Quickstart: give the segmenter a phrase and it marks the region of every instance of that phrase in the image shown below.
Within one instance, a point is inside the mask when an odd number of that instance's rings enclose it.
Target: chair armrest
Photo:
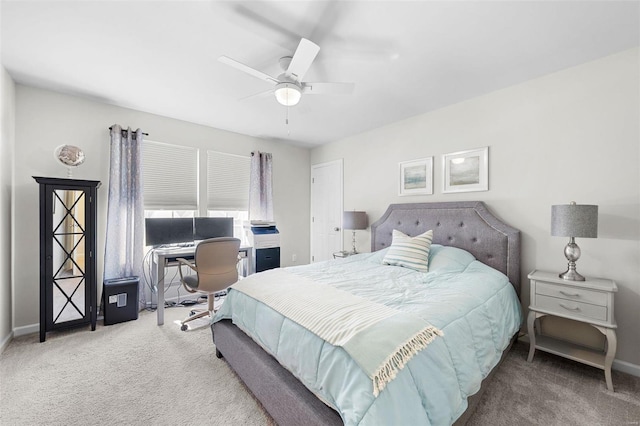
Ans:
[[[183,264],[187,266],[192,269],[192,270],[197,272],[197,268],[192,264],[190,262],[183,258],[177,258],[178,264],[178,271],[180,276],[180,280],[184,283],[184,278],[182,270],[182,266]],[[187,288],[186,286],[185,284],[185,288]]]
[[[178,258],[176,259],[179,263],[178,267],[179,266],[182,264],[183,264],[189,267],[193,270],[197,272],[197,270],[196,266],[187,260],[183,258]]]

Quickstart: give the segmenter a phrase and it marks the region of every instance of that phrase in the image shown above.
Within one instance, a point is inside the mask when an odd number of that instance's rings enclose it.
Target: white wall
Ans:
[[[550,236],[550,205],[571,202],[599,205],[599,235],[597,239],[577,239],[582,251],[577,270],[585,275],[611,278],[617,282],[619,290],[615,300],[618,329],[618,360],[640,366],[640,210],[639,51],[633,49],[365,133],[311,150],[311,164],[344,158],[344,209],[367,210],[371,222],[378,219],[390,203],[483,200],[495,214],[522,232],[522,301],[525,308],[529,302],[527,273],[536,268],[562,272],[567,268],[563,250],[567,239]],[[442,154],[489,145],[489,192],[442,194]],[[398,197],[398,162],[434,156],[434,196]],[[370,242],[368,232],[358,231],[359,250],[367,252]]]
[[[13,313],[12,304],[11,257],[12,253],[11,246],[12,233],[11,220],[12,175],[13,169],[12,164],[14,145],[15,95],[15,84],[4,68],[0,65],[0,206],[0,352],[11,338]]]
[[[273,153],[274,214],[281,234],[281,254],[283,267],[290,265],[293,253],[297,255],[298,263],[308,263],[309,255],[309,186],[310,165],[308,149],[293,146],[277,141],[269,141],[106,104],[86,99],[25,86],[16,85],[15,201],[16,216],[14,226],[15,236],[15,328],[19,331],[34,331],[33,326],[38,323],[38,288],[39,284],[38,259],[38,186],[31,176],[66,177],[66,170],[53,157],[54,148],[62,143],[80,146],[86,154],[86,162],[73,171],[73,178],[103,181],[98,191],[98,279],[100,287],[104,249],[109,160],[109,126],[116,123],[125,127],[140,128],[149,135],[148,139],[161,142],[180,144],[234,154],[249,155],[253,149]],[[168,159],[166,167],[182,167]]]

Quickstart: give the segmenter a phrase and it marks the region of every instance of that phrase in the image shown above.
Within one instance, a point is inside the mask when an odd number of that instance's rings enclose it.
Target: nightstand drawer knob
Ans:
[[[558,291],[563,295],[571,297],[580,297],[580,294],[578,293],[569,293],[562,290]]]
[[[578,306],[574,307],[570,307],[565,305],[566,304],[561,303],[558,305],[565,309],[573,311],[580,311],[580,308]]]

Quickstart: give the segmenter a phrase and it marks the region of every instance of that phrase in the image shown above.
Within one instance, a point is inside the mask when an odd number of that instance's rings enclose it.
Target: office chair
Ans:
[[[239,254],[240,240],[235,238],[221,237],[204,240],[196,246],[195,255],[195,265],[183,258],[178,258],[178,264],[180,279],[185,289],[191,293],[206,293],[208,300],[208,310],[199,312],[194,310],[189,317],[181,322],[181,331],[188,330],[187,322],[212,314],[214,310],[214,294],[222,291],[238,281],[238,275],[237,264],[239,260]],[[187,266],[197,273],[194,275],[183,275],[182,265]]]

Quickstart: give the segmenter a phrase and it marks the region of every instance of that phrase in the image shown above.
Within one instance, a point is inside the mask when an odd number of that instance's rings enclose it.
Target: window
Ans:
[[[144,198],[145,210],[180,210],[197,211],[198,207],[198,150],[195,148],[149,141],[144,141],[142,150]]]
[[[213,217],[234,217],[234,236],[241,239],[244,245],[246,241],[243,225],[248,219],[249,184],[250,174],[250,157],[206,150],[206,158],[202,158],[200,150],[196,148],[150,141],[145,141],[143,145],[143,174],[145,218],[190,217],[204,216]]]
[[[195,217],[196,211],[192,210],[145,210],[145,218],[182,218]]]
[[[233,217],[234,221],[234,237],[241,240],[241,245],[248,245],[248,240],[246,234],[244,230],[244,223],[248,221],[248,210],[238,211],[231,211],[209,210],[207,215],[210,217]]]
[[[228,154],[212,151],[207,151],[207,184],[208,210],[248,211],[250,168],[250,157]]]
[[[234,236],[242,241],[243,245],[247,243],[243,225],[248,219],[249,185],[250,175],[250,157],[223,153],[212,151],[207,151],[207,212],[209,217],[234,217]]]

